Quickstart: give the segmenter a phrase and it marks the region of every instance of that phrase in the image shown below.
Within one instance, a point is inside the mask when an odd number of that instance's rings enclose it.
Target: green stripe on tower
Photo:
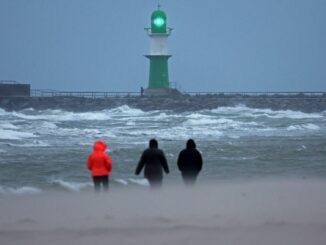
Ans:
[[[150,59],[150,67],[149,80],[149,84],[148,88],[169,88],[169,84],[168,65],[168,59],[172,56],[168,55],[146,55],[147,58]]]

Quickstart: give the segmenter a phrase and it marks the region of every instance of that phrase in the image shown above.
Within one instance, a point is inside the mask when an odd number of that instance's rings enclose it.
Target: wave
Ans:
[[[61,179],[53,179],[49,181],[52,184],[57,185],[62,188],[66,190],[72,191],[74,192],[78,192],[84,189],[86,189],[94,185],[90,182],[83,182],[85,183],[78,182],[71,182],[65,181]]]
[[[58,121],[99,121],[110,120],[114,116],[137,116],[146,114],[142,110],[138,109],[133,109],[126,105],[112,109],[108,109],[99,111],[85,112],[75,112],[60,110],[56,109],[56,110],[30,111],[26,111],[12,112],[9,114],[17,118],[29,120],[35,120]]]
[[[149,186],[149,184],[148,180],[144,178],[142,179],[137,179],[129,178],[128,180],[130,183],[142,186]]]
[[[114,179],[113,181],[124,186],[128,186],[128,181],[123,179]]]
[[[3,116],[8,114],[8,112],[1,108],[0,109],[0,116]]]
[[[7,146],[18,147],[48,147],[51,145],[43,141],[39,140],[33,140],[29,142],[24,143],[26,142],[24,142],[19,144],[17,143],[6,143]]]
[[[237,105],[239,106],[231,107],[218,107],[220,108],[210,110],[211,113],[218,114],[228,114],[228,115],[232,114],[241,116],[252,117],[256,118],[259,117],[265,117],[278,119],[282,118],[297,119],[321,118],[323,117],[322,113],[305,113],[300,111],[286,110],[281,110],[261,109],[252,108],[242,105]]]
[[[144,178],[140,179],[128,178],[130,179],[113,179],[114,182],[124,186],[135,185],[146,187],[150,185],[149,184],[148,180]]]
[[[0,129],[0,139],[9,140],[20,140],[28,138],[32,138],[37,137],[34,133],[26,132],[21,132],[10,130],[8,130]]]
[[[146,113],[140,109],[132,108],[127,105],[123,105],[113,109],[104,110],[107,112],[110,112],[114,114],[126,115],[133,116],[143,115]]]
[[[256,122],[249,122],[237,121],[232,119],[222,118],[215,119],[207,117],[202,116],[201,118],[195,119],[189,119],[183,123],[183,125],[188,126],[214,126],[217,128],[224,128],[222,129],[229,128],[239,128],[245,126],[256,126],[260,125]]]
[[[41,114],[34,115],[30,115],[19,112],[13,112],[13,116],[17,117],[21,119],[32,120],[40,120],[59,121],[77,121],[84,120],[82,121],[103,120],[107,120],[111,119],[111,117],[108,113],[104,111],[100,112],[89,112],[77,113],[58,110],[46,110],[48,111],[44,111],[38,112]]]
[[[7,122],[0,122],[0,129],[19,129],[19,128],[11,123]]]
[[[17,188],[6,187],[0,186],[0,194],[2,194],[9,195],[7,194],[20,195],[36,194],[40,194],[42,191],[41,189],[33,187],[27,186],[25,186]]]
[[[287,130],[319,130],[320,128],[319,126],[311,123],[307,123],[309,124],[296,125],[292,125],[288,127],[287,126]]]

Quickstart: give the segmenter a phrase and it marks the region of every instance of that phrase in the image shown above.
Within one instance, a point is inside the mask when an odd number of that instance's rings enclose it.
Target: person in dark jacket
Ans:
[[[196,149],[196,145],[193,139],[189,139],[186,145],[186,149],[182,150],[179,154],[177,162],[178,168],[181,172],[184,183],[188,186],[191,186],[195,184],[198,175],[202,168],[203,163],[201,153]]]
[[[158,143],[156,139],[151,139],[149,142],[149,148],[148,148],[143,152],[141,157],[136,168],[135,173],[138,176],[144,167],[144,177],[149,181],[151,188],[154,188],[161,187],[163,178],[163,169],[166,174],[170,173],[169,172],[169,169],[168,164],[163,151],[162,150],[158,148]]]

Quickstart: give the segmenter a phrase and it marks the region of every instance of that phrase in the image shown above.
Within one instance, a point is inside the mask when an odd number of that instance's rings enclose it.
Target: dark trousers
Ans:
[[[152,189],[160,189],[162,186],[162,180],[164,179],[160,178],[147,178],[148,181],[150,185],[151,190]]]
[[[198,173],[196,172],[182,172],[182,177],[185,185],[188,186],[194,186],[197,179],[197,177]]]
[[[94,187],[96,192],[100,191],[101,185],[102,185],[103,190],[106,191],[108,190],[109,186],[109,176],[107,175],[103,176],[93,176]]]

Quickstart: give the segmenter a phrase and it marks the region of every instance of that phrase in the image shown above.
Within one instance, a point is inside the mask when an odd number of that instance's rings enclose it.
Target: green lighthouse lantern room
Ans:
[[[166,25],[166,14],[161,10],[157,10],[153,12],[151,16],[151,27],[152,33],[166,33],[167,30]]]
[[[158,9],[153,12],[151,16],[151,28],[145,28],[149,37],[150,41],[150,51],[148,55],[144,55],[150,60],[148,89],[168,89],[170,84],[169,82],[168,65],[168,59],[172,56],[168,54],[167,47],[167,39],[171,33],[172,29],[167,27],[167,17],[164,11],[162,11],[159,6]]]

